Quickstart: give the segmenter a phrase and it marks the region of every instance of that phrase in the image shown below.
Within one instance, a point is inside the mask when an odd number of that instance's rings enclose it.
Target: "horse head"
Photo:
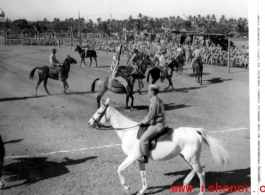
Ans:
[[[75,51],[80,51],[81,48],[77,43],[76,46],[74,50]]]
[[[77,62],[74,58],[70,57],[69,53],[67,56],[68,61],[69,59],[70,64],[76,64]]]
[[[62,67],[64,68],[62,69],[66,69],[64,70],[69,71],[70,69],[70,64],[75,64],[78,62],[73,58],[69,56],[71,55],[68,54],[64,62]]]
[[[89,126],[93,128],[97,127],[96,126],[100,127],[100,125],[105,123],[108,122],[107,115],[106,117],[107,113],[106,114],[109,104],[109,99],[108,97],[104,104],[102,100],[101,99],[101,103],[99,108],[90,119],[88,123]]]

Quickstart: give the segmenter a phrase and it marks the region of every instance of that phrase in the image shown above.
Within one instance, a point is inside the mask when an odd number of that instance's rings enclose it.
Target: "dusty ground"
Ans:
[[[32,82],[28,77],[30,72],[33,68],[47,65],[51,47],[23,46],[0,46],[0,84],[1,134],[4,140],[7,154],[4,176],[6,187],[0,191],[0,195],[31,194],[65,194],[70,195],[77,194],[106,195],[123,194],[116,170],[125,157],[120,146],[114,145],[122,143],[114,131],[90,129],[87,124],[88,120],[96,110],[96,97],[98,92],[94,93],[90,92],[92,80],[107,76],[113,53],[98,52],[98,69],[93,61],[92,68],[87,68],[83,65],[79,70],[80,56],[69,48],[59,48],[57,54],[57,59],[62,62],[68,53],[78,61],[78,65],[72,65],[68,81],[70,87],[67,94],[61,94],[62,86],[61,81],[48,80],[48,86],[51,96],[46,95],[43,85],[39,86],[38,97],[33,96],[37,80],[37,74]],[[196,83],[191,76],[191,71],[185,66],[184,74],[180,76],[174,73],[173,81],[175,90],[163,91],[159,95],[163,100],[165,104],[168,125],[172,127],[188,126],[204,128],[214,136],[222,140],[230,154],[230,163],[222,169],[218,168],[214,165],[209,149],[204,146],[200,161],[206,171],[206,185],[213,185],[216,181],[220,185],[250,185],[250,168],[249,73],[247,69],[231,68],[231,73],[227,74],[227,68],[223,67],[204,65],[203,86]],[[171,194],[170,185],[181,185],[190,167],[179,157],[172,160],[161,163],[152,161],[147,165],[147,176],[149,188],[146,194]],[[146,92],[148,85],[144,79],[145,86],[143,95],[135,94],[135,109],[131,112],[124,109],[125,103],[125,96],[108,92],[104,95],[103,100],[110,96],[111,104],[125,115],[138,121],[147,114],[149,101]],[[131,187],[131,194],[135,194],[141,187],[140,176],[136,163],[125,171],[126,178]],[[199,185],[197,176],[192,184],[197,190]],[[157,81],[157,84],[164,88],[169,83]],[[124,55],[121,64],[125,64],[126,59]],[[104,149],[105,145],[113,145]]]

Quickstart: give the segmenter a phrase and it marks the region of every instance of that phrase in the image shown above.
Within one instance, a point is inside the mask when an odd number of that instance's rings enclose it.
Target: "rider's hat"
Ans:
[[[137,53],[138,51],[139,50],[135,49],[134,48],[133,53]]]
[[[54,47],[52,50],[52,52],[56,52],[57,51]]]
[[[149,86],[149,90],[152,91],[157,91],[158,92],[160,87],[154,84],[150,84]]]

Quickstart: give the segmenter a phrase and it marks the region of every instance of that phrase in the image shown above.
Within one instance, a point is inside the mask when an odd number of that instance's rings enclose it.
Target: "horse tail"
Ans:
[[[229,156],[228,153],[225,148],[224,148],[219,140],[213,137],[203,129],[201,128],[196,129],[196,131],[200,133],[202,136],[204,143],[209,147],[212,154],[213,158],[215,162],[218,166],[221,166],[227,163],[228,161]]]
[[[150,70],[149,70],[147,78],[147,82],[149,83],[149,76],[150,74],[152,69]]]
[[[92,93],[93,92],[95,91],[95,87],[96,81],[100,80],[99,79],[98,77],[97,79],[96,78],[92,84],[91,89]]]
[[[38,67],[36,68],[34,68],[31,72],[29,76],[29,79],[32,80],[33,80],[35,71],[37,70],[35,69],[42,69]]]

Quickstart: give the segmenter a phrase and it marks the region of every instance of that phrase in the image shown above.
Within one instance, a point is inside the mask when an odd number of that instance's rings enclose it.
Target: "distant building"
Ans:
[[[4,11],[0,8],[0,22],[5,22],[6,21],[5,16],[5,15]]]

